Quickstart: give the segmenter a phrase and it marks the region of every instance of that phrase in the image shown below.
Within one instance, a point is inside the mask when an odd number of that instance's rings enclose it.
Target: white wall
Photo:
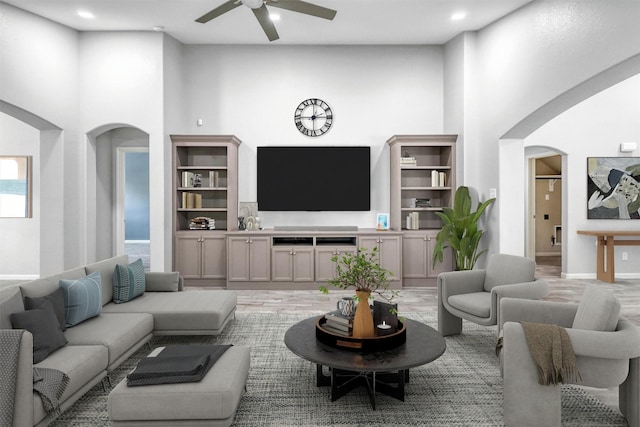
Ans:
[[[37,277],[40,269],[40,219],[42,215],[40,200],[40,161],[39,148],[40,138],[38,130],[6,114],[0,113],[0,156],[32,156],[32,218],[0,218],[0,261],[0,276],[6,279],[11,278],[24,278]],[[17,246],[21,247],[24,251],[16,251]]]
[[[51,273],[80,264],[83,237],[77,225],[82,200],[78,196],[80,164],[74,159],[78,150],[79,135],[77,130],[78,116],[78,32],[0,2],[0,14],[2,18],[0,28],[0,50],[2,57],[0,64],[0,99],[52,124],[48,129],[64,129],[63,133],[53,130],[46,130],[40,134],[41,201],[41,266],[33,264],[32,270],[22,272],[26,274]],[[28,247],[23,247],[22,239],[3,241],[27,258],[31,253]]]
[[[151,270],[158,271],[170,269],[170,248],[166,246],[171,220],[165,217],[166,205],[172,203],[167,198],[166,173],[172,166],[166,147],[163,119],[163,34],[152,32],[93,32],[80,35],[81,89],[81,102],[80,127],[84,133],[89,133],[106,126],[110,128],[129,126],[137,128],[149,134],[150,181],[154,184],[150,187]],[[95,176],[95,146],[86,141],[77,161],[86,164],[85,177]],[[88,201],[84,214],[89,222],[97,216],[93,186],[88,186],[81,197]],[[86,240],[88,248],[95,247],[96,237],[91,227],[87,226]],[[88,249],[87,256],[88,260],[96,256]]]
[[[487,199],[491,188],[498,188],[498,200],[487,220],[486,244],[491,252],[524,253],[525,232],[524,227],[524,150],[513,146],[516,142],[498,143],[499,139],[522,121],[535,118],[538,110],[578,85],[604,71],[640,54],[640,26],[636,25],[640,18],[640,2],[630,1],[607,2],[595,0],[573,1],[534,1],[478,32],[475,46],[476,64],[464,71],[469,73],[469,83],[478,94],[468,100],[470,109],[476,109],[475,124],[465,128],[465,183],[477,188],[481,199]],[[587,91],[572,93],[574,104],[593,94]]]
[[[375,227],[375,212],[389,212],[389,161],[386,140],[394,134],[437,134],[443,131],[442,47],[324,46],[185,46],[183,71],[185,75],[185,104],[188,125],[184,133],[236,134],[242,141],[240,153],[239,201],[256,201],[256,147],[266,145],[363,145],[372,147],[371,211],[363,213],[329,212],[297,212],[293,213],[261,212],[265,228],[280,225],[354,225],[362,227]],[[311,97],[324,99],[333,108],[335,120],[331,130],[321,137],[312,138],[302,135],[295,127],[293,117],[296,106],[303,100]],[[203,127],[196,127],[196,119],[203,119]]]
[[[577,230],[633,230],[640,231],[640,220],[587,220],[587,157],[599,157],[640,156],[640,150],[627,154],[620,154],[619,143],[633,141],[640,144],[640,74],[595,95],[563,113],[540,128],[524,140],[525,147],[542,146],[550,147],[567,153],[567,164],[563,179],[566,183],[567,212],[564,213],[563,226],[564,230],[563,253],[567,258],[565,276],[569,278],[585,277],[594,279],[596,268],[596,253],[595,238],[577,235]],[[615,249],[615,261],[616,277],[637,277],[640,273],[640,246],[620,246]],[[629,252],[629,261],[622,261],[621,255],[623,251]]]

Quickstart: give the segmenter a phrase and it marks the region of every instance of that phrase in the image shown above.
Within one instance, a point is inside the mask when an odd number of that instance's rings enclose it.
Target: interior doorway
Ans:
[[[148,147],[117,147],[117,190],[116,237],[118,253],[127,253],[131,262],[141,258],[146,271],[150,270],[150,208],[149,185],[149,152]]]
[[[562,170],[562,154],[552,154],[529,158],[529,175],[528,242],[528,256],[536,261],[538,267],[537,271],[540,276],[553,277],[560,277],[562,266],[563,199]]]

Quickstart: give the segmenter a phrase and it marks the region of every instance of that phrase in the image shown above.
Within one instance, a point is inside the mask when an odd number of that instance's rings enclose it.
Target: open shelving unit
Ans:
[[[395,135],[387,141],[391,148],[391,181],[390,225],[392,229],[397,230],[416,229],[420,230],[441,229],[441,220],[433,212],[442,211],[442,206],[451,206],[455,189],[455,135]],[[406,218],[410,214],[414,212],[418,214],[417,228],[408,228]],[[426,206],[415,207],[412,203],[413,199],[429,199],[430,205]],[[402,163],[403,158],[415,159],[415,163]],[[433,171],[439,174],[438,182],[433,181]],[[444,182],[439,182],[443,176]]]

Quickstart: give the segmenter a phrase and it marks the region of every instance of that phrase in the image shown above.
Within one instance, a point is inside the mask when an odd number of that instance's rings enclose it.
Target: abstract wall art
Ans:
[[[588,200],[587,219],[640,219],[640,157],[588,157],[587,162],[587,194]]]

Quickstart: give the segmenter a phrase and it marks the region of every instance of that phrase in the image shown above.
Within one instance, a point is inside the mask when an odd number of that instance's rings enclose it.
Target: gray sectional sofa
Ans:
[[[35,365],[37,367],[54,368],[67,374],[70,380],[61,398],[60,410],[64,411],[95,385],[99,383],[114,369],[150,340],[154,334],[169,335],[218,335],[234,316],[237,300],[235,292],[223,290],[196,290],[183,292],[182,278],[176,273],[145,273],[145,293],[125,303],[117,304],[113,302],[112,278],[115,266],[129,264],[128,257],[124,255],[70,270],[51,276],[0,290],[0,328],[11,328],[10,314],[24,311],[23,297],[35,298],[46,296],[58,289],[60,279],[79,279],[95,272],[100,272],[102,305],[100,314],[65,330],[64,335],[68,343]],[[40,426],[49,424],[53,419],[45,411],[39,395],[33,391],[33,335],[25,331],[19,346],[13,417],[13,426]],[[0,346],[6,346],[8,342],[0,342]]]

